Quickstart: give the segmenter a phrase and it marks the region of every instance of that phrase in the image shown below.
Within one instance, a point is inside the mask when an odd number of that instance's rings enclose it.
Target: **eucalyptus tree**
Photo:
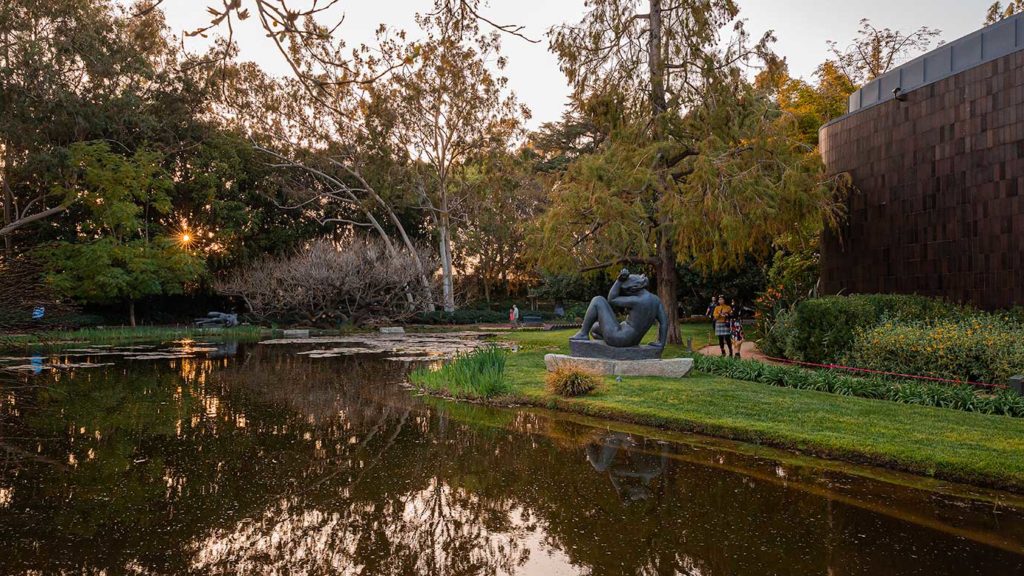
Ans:
[[[822,182],[820,164],[800,145],[795,124],[745,79],[745,67],[770,58],[771,32],[753,42],[738,18],[739,8],[733,0],[588,0],[586,13],[581,22],[553,29],[551,43],[574,90],[574,101],[596,101],[611,132],[597,152],[576,159],[551,194],[551,206],[540,225],[535,243],[541,264],[548,268],[600,269],[630,263],[652,266],[656,272],[658,293],[670,315],[670,339],[678,343],[677,266],[681,260],[708,271],[740,265],[750,253],[769,250],[776,237],[798,222],[834,215],[834,194]]]
[[[507,79],[491,72],[487,63],[492,59],[500,70],[504,65],[498,36],[479,34],[475,26],[462,22],[457,25],[443,14],[417,18],[427,37],[408,46],[398,43],[391,44],[389,49],[408,55],[410,64],[392,72],[388,79],[369,86],[368,119],[390,150],[409,155],[409,171],[414,177],[417,199],[436,233],[441,264],[443,305],[447,312],[455,309],[453,254],[452,238],[472,203],[481,201],[466,178],[466,169],[472,158],[481,156],[492,150],[505,150],[519,131],[521,120],[530,113],[510,95],[506,95]]]

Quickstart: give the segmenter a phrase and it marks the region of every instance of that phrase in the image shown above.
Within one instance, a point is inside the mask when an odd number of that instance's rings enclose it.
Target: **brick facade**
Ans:
[[[822,240],[822,285],[824,293],[916,293],[969,302],[985,308],[1004,308],[1024,303],[1024,71],[1024,51],[1019,51],[909,92],[905,102],[890,100],[840,118],[821,129],[821,152],[829,174],[849,173],[857,190],[848,198],[848,221],[838,233],[827,231]]]

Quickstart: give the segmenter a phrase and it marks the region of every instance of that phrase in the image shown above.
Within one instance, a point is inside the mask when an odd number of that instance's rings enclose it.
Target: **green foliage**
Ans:
[[[815,252],[786,253],[782,251],[777,251],[767,272],[767,287],[755,302],[755,306],[759,332],[763,334],[772,334],[779,315],[801,301],[811,296],[815,290],[819,276],[819,255]],[[771,355],[783,355],[785,350],[777,348],[776,339],[768,338],[762,344],[762,350]]]
[[[696,369],[705,373],[780,387],[793,388],[896,402],[1015,417],[1024,417],[1024,397],[1007,390],[1001,390],[993,394],[972,387],[877,378],[864,378],[851,376],[839,371],[823,370],[810,370],[797,367],[771,365],[756,361],[697,355],[694,359]]]
[[[182,293],[186,283],[197,280],[204,271],[203,261],[167,239],[152,241],[138,240],[122,243],[109,236],[89,243],[77,244],[63,242],[41,249],[40,254],[47,264],[49,271],[47,278],[51,286],[64,295],[85,303],[109,303],[127,300],[136,300],[145,296]]]
[[[895,371],[943,378],[1002,384],[1010,377],[1024,372],[1024,342],[1021,338],[1023,326],[1009,318],[981,313],[977,313],[967,317],[932,321],[890,321],[859,331],[846,360],[854,366],[887,371]]]
[[[114,153],[106,142],[77,143],[70,147],[71,165],[76,168],[74,176],[61,186],[61,194],[67,197],[84,196],[89,215],[80,219],[80,236],[77,242],[60,241],[36,250],[47,267],[47,282],[60,293],[83,303],[106,303],[137,299],[152,295],[181,293],[185,283],[197,280],[205,270],[203,261],[165,237],[150,241],[151,218],[167,213],[171,210],[170,179],[161,171],[158,155],[141,148],[129,157]]]
[[[549,392],[565,397],[578,397],[588,394],[597,388],[601,382],[600,378],[596,373],[581,366],[572,366],[560,365],[553,371],[548,373],[546,377],[546,384]]]
[[[458,355],[455,359],[436,370],[427,367],[418,369],[409,374],[412,383],[426,390],[462,399],[486,399],[508,394],[510,390],[509,382],[505,376],[505,367],[508,355],[508,351],[495,347],[489,347],[470,353]]]
[[[80,198],[90,215],[81,222],[82,232],[111,234],[119,238],[133,235],[150,222],[143,221],[149,209],[156,215],[169,213],[172,207],[170,193],[173,187],[171,179],[162,171],[160,154],[141,148],[129,157],[112,152],[107,142],[81,142],[69,146],[69,163],[75,175],[67,181],[54,186],[53,191],[69,204]]]
[[[849,296],[831,296],[801,301],[791,308],[778,314],[774,326],[765,335],[762,348],[771,355],[779,354],[789,359],[812,362],[838,362],[852,347],[858,331],[869,328],[884,320],[926,320],[958,317],[964,313],[964,309],[941,300],[913,295],[853,295]]]

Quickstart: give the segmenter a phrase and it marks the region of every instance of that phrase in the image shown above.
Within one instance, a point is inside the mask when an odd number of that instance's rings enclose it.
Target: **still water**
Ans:
[[[1024,575],[1024,509],[1020,498],[819,461],[754,447],[531,410],[517,411],[441,402],[421,396],[401,385],[411,364],[378,354],[309,357],[309,345],[184,345],[169,354],[41,356],[0,377],[0,574],[509,574],[532,575],[591,574],[740,576],[753,575]],[[74,367],[82,362],[110,364],[96,368]]]

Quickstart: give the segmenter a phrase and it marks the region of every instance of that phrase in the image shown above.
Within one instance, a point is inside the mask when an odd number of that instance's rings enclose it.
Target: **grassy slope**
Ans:
[[[582,399],[567,400],[551,396],[543,387],[543,354],[566,351],[569,332],[521,332],[501,336],[519,343],[521,351],[510,358],[507,368],[515,393],[529,403],[576,412],[790,448],[824,456],[881,465],[940,478],[1024,491],[1024,419],[984,415],[777,387],[700,374],[680,380],[653,378],[624,378],[620,383],[606,377],[604,389]],[[710,329],[705,326],[684,326],[684,339],[690,334],[706,340]],[[673,346],[665,356],[679,356],[686,352]]]

